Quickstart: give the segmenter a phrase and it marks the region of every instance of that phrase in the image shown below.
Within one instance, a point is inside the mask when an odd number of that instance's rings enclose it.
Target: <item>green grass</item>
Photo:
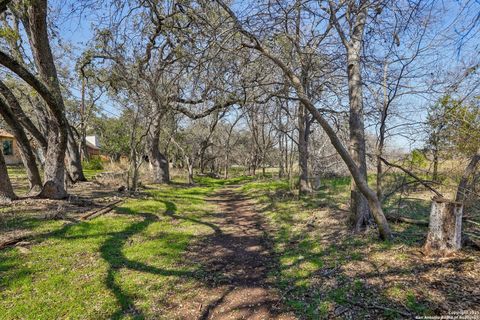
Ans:
[[[415,270],[419,265],[411,257],[411,252],[418,251],[426,231],[424,227],[405,224],[391,224],[396,239],[389,242],[380,242],[375,229],[361,235],[353,236],[346,225],[350,178],[323,179],[322,188],[314,194],[300,197],[287,180],[254,179],[245,177],[238,177],[226,180],[197,176],[195,187],[180,183],[147,189],[142,199],[129,199],[112,215],[103,216],[90,221],[72,225],[59,221],[33,221],[23,217],[18,227],[43,233],[27,251],[14,248],[0,251],[0,319],[51,319],[58,318],[81,319],[170,319],[175,317],[168,313],[168,305],[191,300],[196,293],[195,287],[205,285],[203,268],[185,259],[185,250],[195,239],[214,233],[216,227],[210,223],[210,216],[215,213],[215,207],[204,199],[217,190],[229,185],[242,184],[238,191],[257,201],[259,212],[266,220],[278,264],[269,275],[284,297],[286,305],[295,311],[301,319],[328,319],[340,307],[352,307],[352,303],[373,303],[418,315],[431,313],[428,296],[421,294],[429,291],[417,281]],[[427,216],[429,201],[413,198],[404,198],[401,214],[416,218]],[[402,317],[393,310],[376,310],[378,318],[395,319]],[[373,310],[358,308],[354,316],[360,319],[372,314]],[[394,197],[384,205],[387,213],[396,208],[398,199]],[[391,274],[412,278],[398,282],[390,279],[383,280]],[[369,279],[379,280],[368,284]]]
[[[184,260],[182,256],[190,242],[196,237],[213,233],[213,226],[208,221],[208,215],[215,211],[211,204],[205,202],[205,197],[224,185],[238,183],[241,179],[222,181],[203,177],[199,186],[191,187],[175,184],[148,190],[145,200],[133,199],[127,201],[112,215],[103,216],[90,221],[76,224],[66,224],[56,220],[48,229],[55,229],[38,237],[28,251],[11,248],[0,251],[0,319],[56,319],[60,318],[77,319],[134,319],[151,318],[170,319],[163,309],[161,302],[174,296],[177,301],[188,300],[194,292],[190,289],[203,280],[201,267]]]
[[[411,225],[397,224],[392,226],[397,236],[394,241],[386,243],[379,241],[376,231],[372,230],[363,236],[352,237],[346,225],[348,212],[343,208],[348,208],[350,185],[350,177],[323,179],[321,189],[314,194],[300,197],[294,191],[290,192],[288,181],[284,180],[270,181],[255,181],[246,183],[241,189],[244,193],[256,199],[273,232],[274,248],[279,260],[279,269],[272,271],[271,277],[284,294],[286,302],[302,319],[328,319],[337,306],[352,307],[351,303],[367,303],[372,302],[405,310],[404,305],[409,310],[417,314],[424,314],[429,311],[422,303],[418,302],[413,294],[403,296],[395,300],[382,288],[364,285],[363,278],[377,276],[376,272],[364,270],[364,263],[379,265],[391,262],[387,259],[394,259],[400,266],[394,266],[408,270],[405,254],[398,251],[399,247],[416,244],[422,239],[417,232],[426,230]],[[412,198],[408,208],[411,215],[424,214],[427,204]],[[390,319],[398,318],[398,314],[393,312],[382,317]],[[366,315],[360,312],[355,315],[361,318]],[[338,216],[326,214],[332,211]],[[375,175],[368,178],[374,182]],[[351,267],[353,271],[346,272]],[[405,260],[405,267],[401,265]]]
[[[103,172],[105,170],[101,169],[98,170],[94,169],[83,169],[83,172],[87,180],[91,180],[92,179],[99,173]]]

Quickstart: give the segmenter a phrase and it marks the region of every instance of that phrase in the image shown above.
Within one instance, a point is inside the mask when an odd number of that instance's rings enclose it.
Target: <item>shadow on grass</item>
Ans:
[[[151,213],[139,213],[123,208],[116,213],[122,214],[139,216],[143,217],[143,221],[138,222],[131,225],[122,231],[111,234],[100,248],[101,256],[109,265],[106,280],[106,285],[114,294],[121,307],[122,308],[111,316],[112,319],[118,319],[127,314],[131,314],[135,319],[140,319],[144,318],[143,313],[134,306],[134,297],[126,293],[122,290],[121,286],[116,283],[115,276],[119,269],[126,269],[163,276],[194,277],[194,273],[187,271],[170,270],[159,268],[128,259],[122,252],[123,247],[130,237],[143,231],[151,224],[158,221],[158,216]]]
[[[163,202],[166,208],[165,213],[164,211],[163,215],[171,218],[174,219],[187,221],[206,226],[210,228],[214,231],[215,234],[219,234],[221,233],[221,229],[217,226],[214,224],[197,219],[189,217],[187,217],[176,214],[177,210],[176,204],[170,201],[162,200],[159,202]]]
[[[456,309],[477,310],[476,301],[469,293],[480,286],[480,280],[472,276],[475,259],[461,257],[452,259],[446,262],[424,261],[422,256],[417,253],[423,242],[427,231],[426,227],[409,224],[391,224],[396,238],[390,242],[378,242],[375,229],[364,235],[352,235],[347,228],[346,212],[337,210],[339,202],[337,194],[344,189],[348,190],[349,179],[332,186],[327,185],[314,196],[279,198],[273,192],[266,201],[263,197],[264,210],[275,230],[275,249],[280,259],[281,263],[275,276],[278,288],[284,293],[286,303],[292,307],[300,317],[309,319],[354,318],[402,319],[422,315],[447,313],[447,308],[463,302],[462,308]],[[403,215],[418,219],[427,217],[430,203],[416,199],[404,199]],[[463,291],[453,289],[459,282],[468,288]],[[433,274],[438,274],[437,280],[431,280]],[[327,214],[323,207],[328,207]]]

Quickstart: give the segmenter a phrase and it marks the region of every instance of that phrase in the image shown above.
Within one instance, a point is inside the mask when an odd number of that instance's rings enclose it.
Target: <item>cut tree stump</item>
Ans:
[[[461,249],[462,216],[463,214],[463,204],[459,202],[451,201],[442,197],[434,197],[432,200],[432,204],[429,225],[429,230],[424,248],[425,255],[438,255],[442,256],[447,255]]]

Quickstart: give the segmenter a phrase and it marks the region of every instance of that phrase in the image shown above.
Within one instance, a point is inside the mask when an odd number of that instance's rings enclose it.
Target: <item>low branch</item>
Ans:
[[[401,170],[416,180],[428,189],[433,192],[439,197],[443,198],[443,195],[438,191],[432,187],[430,185],[410,171],[406,169],[399,165],[388,162],[387,160],[380,156],[378,156],[379,159],[387,165],[393,167],[397,168]]]

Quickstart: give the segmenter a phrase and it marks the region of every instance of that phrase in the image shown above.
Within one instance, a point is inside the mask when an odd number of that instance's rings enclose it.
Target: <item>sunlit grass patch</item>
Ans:
[[[184,260],[183,254],[194,237],[214,232],[208,222],[209,215],[215,211],[215,205],[204,200],[222,186],[241,182],[239,178],[220,182],[215,179],[206,178],[194,188],[179,184],[163,186],[152,186],[145,190],[141,199],[129,199],[113,212],[90,221],[73,224],[53,220],[49,225],[50,230],[25,249],[11,248],[0,251],[0,319],[52,319],[68,317],[72,319],[147,318],[167,317],[164,309],[158,307],[160,302],[174,295],[179,301],[190,295],[190,288],[199,282],[200,268]],[[23,221],[26,226],[40,229],[45,225],[31,226],[37,222]]]

